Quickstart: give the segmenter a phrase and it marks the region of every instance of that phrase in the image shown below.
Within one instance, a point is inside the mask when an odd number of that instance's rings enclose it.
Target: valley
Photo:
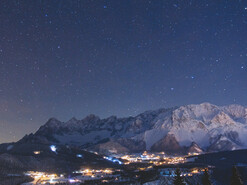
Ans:
[[[207,103],[196,105],[191,105],[145,112],[134,117],[120,118],[113,116],[103,119],[92,114],[81,120],[73,118],[66,122],[62,122],[54,118],[50,119],[34,133],[28,134],[18,141],[13,143],[5,143],[0,145],[0,162],[3,167],[1,172],[2,184],[8,185],[10,179],[15,179],[25,185],[30,184],[62,184],[71,183],[76,185],[83,184],[155,184],[172,184],[177,167],[181,170],[181,175],[188,184],[193,184],[197,182],[201,182],[205,169],[209,171],[212,181],[220,185],[226,185],[229,179],[219,177],[226,173],[229,178],[232,166],[237,166],[242,174],[242,178],[246,179],[245,171],[247,166],[245,141],[247,133],[247,108],[239,105],[219,106]]]

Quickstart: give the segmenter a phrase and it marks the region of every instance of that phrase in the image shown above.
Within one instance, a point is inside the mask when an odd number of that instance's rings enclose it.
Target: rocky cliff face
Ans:
[[[202,152],[202,151],[214,151],[231,150],[243,148],[247,148],[247,108],[239,105],[219,106],[207,103],[195,105],[188,105],[175,108],[161,109],[154,111],[148,111],[134,117],[120,118],[113,116],[105,119],[101,119],[94,115],[90,115],[81,120],[73,118],[67,122],[62,122],[54,118],[52,118],[35,133],[24,137],[20,142],[36,142],[74,145],[93,150],[99,150],[104,146],[113,146],[112,150],[123,152],[137,152],[146,150],[174,152],[180,152],[181,150]]]
[[[173,134],[167,134],[166,136],[154,144],[151,148],[152,151],[157,152],[161,152],[163,151],[170,154],[177,153],[181,153],[183,152],[183,148],[179,145],[179,142],[178,142]]]

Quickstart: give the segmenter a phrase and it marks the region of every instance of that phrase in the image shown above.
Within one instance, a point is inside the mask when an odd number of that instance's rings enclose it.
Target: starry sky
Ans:
[[[134,115],[147,110],[190,104],[208,102],[218,105],[236,104],[247,105],[247,1],[239,0],[128,0],[0,0],[0,7],[0,143],[5,142],[15,141],[27,134],[35,131],[51,117],[66,121],[74,116],[80,119],[91,113],[98,115],[102,118],[114,115],[120,117]]]

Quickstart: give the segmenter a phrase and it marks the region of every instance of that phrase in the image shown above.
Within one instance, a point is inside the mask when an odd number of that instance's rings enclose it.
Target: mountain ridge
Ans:
[[[197,150],[198,151],[213,151],[230,150],[247,148],[247,107],[238,105],[217,106],[209,103],[204,103],[200,104],[195,104],[187,105],[165,109],[163,108],[152,111],[146,111],[136,116],[121,118],[114,116],[102,119],[92,113],[81,120],[72,117],[69,121],[65,122],[60,121],[55,118],[50,118],[44,125],[40,127],[36,133],[27,135],[18,142],[36,142],[56,144],[74,145],[86,149],[94,150],[99,152],[101,145],[108,146],[114,146],[112,150],[118,153],[118,149],[125,152],[140,152],[146,150],[155,151],[160,150],[159,147],[166,152],[170,151],[169,143],[173,144],[177,142],[180,147],[179,152],[183,151],[185,152]],[[168,139],[164,139],[168,135],[173,135],[173,137]],[[170,150],[175,153],[177,150]],[[197,149],[191,149],[192,146]]]

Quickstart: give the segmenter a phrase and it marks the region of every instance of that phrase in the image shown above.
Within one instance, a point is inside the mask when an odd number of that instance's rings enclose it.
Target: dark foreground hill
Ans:
[[[70,173],[75,170],[85,167],[89,166],[97,168],[104,167],[115,167],[118,165],[106,160],[101,156],[83,150],[75,147],[71,147],[63,145],[51,145],[32,143],[14,143],[6,147],[1,144],[0,151],[0,167],[1,165],[0,174],[15,173],[19,173],[25,171],[42,171],[62,173]]]
[[[205,154],[194,157],[190,157],[195,159],[194,163],[209,165],[211,165],[215,167],[213,171],[213,178],[219,182],[223,185],[227,185],[229,184],[232,173],[232,166],[236,166],[240,174],[242,180],[247,184],[247,150],[246,149],[244,150],[227,151]]]

